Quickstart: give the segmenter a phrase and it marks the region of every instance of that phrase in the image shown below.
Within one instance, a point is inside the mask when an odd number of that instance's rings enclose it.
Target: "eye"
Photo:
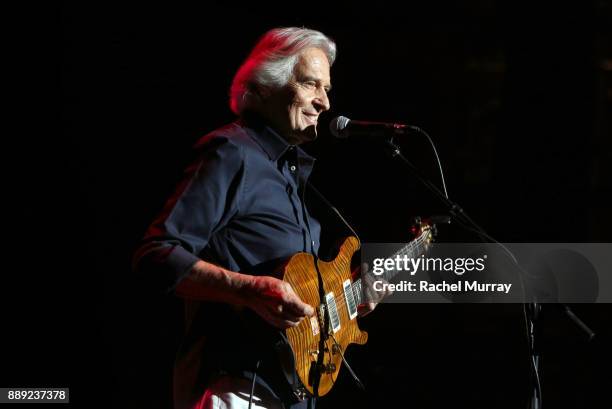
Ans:
[[[311,88],[313,89],[317,87],[317,83],[314,81],[308,80],[310,81],[305,81],[304,84],[306,87]]]

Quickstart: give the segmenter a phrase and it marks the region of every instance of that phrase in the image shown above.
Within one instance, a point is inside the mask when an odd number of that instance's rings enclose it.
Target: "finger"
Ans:
[[[302,319],[299,319],[295,320],[289,319],[277,318],[276,320],[278,324],[277,326],[284,329],[285,328],[289,328],[298,326],[302,321]]]
[[[358,313],[360,317],[363,317],[372,312],[372,309],[370,309],[369,304],[369,303],[367,304],[360,304],[358,307]]]
[[[294,312],[292,308],[288,307],[281,303],[268,307],[270,308],[270,316],[276,317],[274,318],[292,322],[299,323],[305,316],[305,315]]]
[[[303,302],[299,297],[293,290],[289,284],[287,290],[283,297],[283,301],[285,306],[293,313],[299,316],[312,316],[314,313],[314,308],[308,304]]]
[[[282,323],[283,327],[286,328],[291,328],[296,327],[300,324],[301,320],[296,322],[294,321],[287,320],[283,320]]]
[[[289,310],[286,310],[281,314],[280,318],[281,318],[288,321],[295,322],[299,323],[301,320],[305,318],[305,315],[297,315],[293,313],[293,312]]]
[[[314,308],[308,304],[302,302],[296,295],[287,300],[285,305],[289,308],[284,312],[290,312],[300,317],[309,317],[314,315]]]
[[[280,329],[284,329],[294,327],[296,327],[303,320],[299,319],[297,320],[287,319],[280,317],[273,312],[266,312],[263,316],[268,323],[275,327]]]

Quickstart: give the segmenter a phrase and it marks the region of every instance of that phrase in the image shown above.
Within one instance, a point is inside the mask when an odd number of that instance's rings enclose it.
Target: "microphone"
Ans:
[[[382,136],[404,135],[412,131],[419,131],[418,127],[409,125],[393,123],[374,122],[353,120],[343,116],[338,116],[331,121],[329,126],[331,134],[338,138],[344,139],[350,136],[373,136],[377,137]]]

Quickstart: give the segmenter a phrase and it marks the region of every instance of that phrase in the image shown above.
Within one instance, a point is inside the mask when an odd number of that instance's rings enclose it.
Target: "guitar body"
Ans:
[[[328,262],[317,260],[317,265],[323,279],[325,299],[320,298],[318,274],[316,270],[314,257],[306,253],[299,253],[291,257],[284,268],[283,280],[290,284],[301,300],[315,308],[316,314],[311,318],[306,318],[297,326],[285,331],[295,359],[295,369],[305,389],[312,395],[323,396],[331,390],[337,377],[342,364],[342,355],[350,344],[354,343],[362,345],[367,342],[367,334],[359,329],[356,318],[356,300],[352,286],[347,287],[347,283],[352,284],[351,269],[351,260],[354,254],[359,248],[359,241],[354,237],[348,237],[343,243],[335,260]],[[326,323],[328,331],[322,331]],[[329,336],[321,338],[327,332]]]
[[[354,237],[348,237],[342,244],[338,254],[333,261],[328,262],[317,260],[309,253],[297,253],[287,261],[281,272],[283,280],[289,283],[301,300],[315,308],[316,314],[311,318],[302,320],[296,327],[286,329],[283,342],[277,344],[277,351],[285,374],[295,396],[301,398],[307,393],[314,396],[323,396],[331,390],[337,378],[346,348],[351,344],[366,344],[368,337],[367,333],[360,330],[357,324],[357,305],[362,301],[362,278],[352,279],[351,268],[352,257],[360,247],[358,239]],[[426,251],[435,233],[435,226],[418,218],[412,231],[416,238],[394,254],[392,258],[405,256],[412,258],[417,257]],[[389,282],[399,271],[389,271],[383,278]],[[295,378],[296,373],[300,381]]]

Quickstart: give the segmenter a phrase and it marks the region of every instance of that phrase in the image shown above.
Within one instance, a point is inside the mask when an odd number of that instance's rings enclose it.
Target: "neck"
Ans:
[[[413,258],[417,257],[425,252],[427,243],[427,234],[421,234],[421,235],[409,243],[391,256],[390,258],[394,258],[398,256],[402,257],[406,256],[409,258]],[[363,296],[362,279],[360,278],[352,283],[353,292],[358,305],[366,301]],[[400,272],[394,269],[390,270],[385,269],[384,273],[379,276],[382,280],[389,282]]]

